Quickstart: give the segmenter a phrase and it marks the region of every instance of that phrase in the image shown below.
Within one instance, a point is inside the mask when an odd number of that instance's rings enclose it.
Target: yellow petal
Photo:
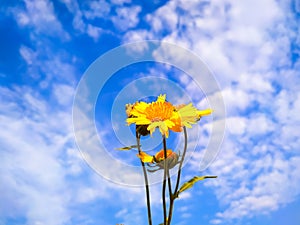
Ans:
[[[167,127],[170,128],[174,126],[176,124],[174,122],[170,120],[165,120],[167,121],[164,121]]]
[[[133,117],[131,118],[127,118],[126,121],[128,125],[133,124],[131,123],[136,123],[138,125],[147,125],[151,123],[152,122],[148,119],[144,117]]]
[[[207,109],[203,110],[198,110],[197,113],[199,117],[209,115],[211,114],[213,110],[211,109]]]
[[[163,94],[159,95],[156,102],[163,102],[161,103],[165,102],[166,96],[166,94],[162,95]]]
[[[159,124],[158,123],[160,122],[152,122],[152,124],[151,122],[147,128],[148,131],[150,131],[151,136],[152,134],[155,130],[155,129]]]
[[[161,134],[166,136],[167,139],[169,135],[168,130],[168,128],[165,122],[163,120],[162,123],[161,121],[159,125],[159,129],[161,133]]]
[[[139,102],[135,103],[135,104],[132,110],[131,111],[131,115],[135,116],[139,116],[144,113],[145,109],[149,106],[149,104],[145,102]]]
[[[188,123],[189,124],[193,124],[196,123],[196,122],[199,117],[197,113],[197,109],[191,103],[182,107],[178,110],[178,113],[180,116],[181,121],[182,125],[189,127]]]
[[[142,151],[138,154],[137,153],[137,157],[138,157],[140,158],[142,162],[147,163],[153,163],[154,159],[153,156],[150,155]]]

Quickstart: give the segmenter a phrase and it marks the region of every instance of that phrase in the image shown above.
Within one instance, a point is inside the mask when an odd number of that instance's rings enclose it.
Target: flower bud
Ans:
[[[169,149],[165,152],[167,153],[166,163],[168,168],[170,169],[177,165],[179,158],[178,154]],[[154,156],[154,160],[160,168],[164,168],[164,161],[165,159],[164,150],[163,149]]]

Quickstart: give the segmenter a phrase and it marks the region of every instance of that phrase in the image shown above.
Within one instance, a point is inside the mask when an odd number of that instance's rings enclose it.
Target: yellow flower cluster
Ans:
[[[210,109],[203,110],[201,111],[195,108],[192,103],[185,105],[175,106],[170,103],[166,101],[166,95],[159,95],[155,102],[148,103],[141,101],[134,104],[126,104],[126,112],[128,117],[126,121],[128,125],[132,124],[141,125],[147,126],[147,130],[152,134],[158,127],[161,133],[161,134],[168,138],[169,134],[169,130],[176,132],[181,132],[183,126],[190,128],[193,127],[190,125],[194,124],[203,116],[211,114],[212,110]]]

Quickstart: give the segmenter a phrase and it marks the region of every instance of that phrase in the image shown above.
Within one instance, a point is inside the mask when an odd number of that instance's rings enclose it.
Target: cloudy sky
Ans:
[[[215,106],[215,115],[201,120],[198,126],[188,130],[190,139],[189,158],[184,168],[183,181],[195,175],[218,175],[218,179],[204,181],[182,195],[175,204],[173,225],[200,224],[298,225],[300,218],[300,42],[300,2],[296,0],[218,0],[206,1],[188,0],[164,1],[110,0],[90,1],[68,0],[35,0],[14,1],[2,0],[0,6],[0,186],[0,225],[105,225],[120,224],[131,225],[147,223],[143,188],[135,183],[141,180],[140,167],[134,152],[116,152],[114,148],[135,143],[132,131],[125,123],[124,103],[166,92],[168,100],[177,103],[191,101],[200,108]],[[97,58],[124,44],[145,40],[156,40],[175,45],[160,51],[153,51],[144,41],[125,49],[121,58],[119,52],[107,61]],[[151,185],[153,217],[154,225],[162,222],[160,183]],[[149,151],[155,147],[160,148],[159,134],[155,133],[153,137],[143,140],[143,147]],[[205,154],[205,149],[213,151],[215,155],[214,161],[201,170],[200,165]],[[195,67],[191,61],[196,56],[210,72],[194,75]],[[170,148],[181,147],[181,136],[173,134],[168,141]],[[213,135],[219,132],[224,137],[221,146],[206,147],[211,143],[217,143]],[[140,56],[150,52],[154,60],[132,63]],[[189,65],[194,69],[186,70],[176,67],[175,63]],[[216,106],[213,100],[222,95],[222,103]],[[162,63],[161,59],[169,54],[170,63]],[[223,102],[226,110],[226,116],[221,115]],[[184,51],[190,51],[189,58],[183,57]],[[127,62],[126,66],[118,65],[123,59]]]

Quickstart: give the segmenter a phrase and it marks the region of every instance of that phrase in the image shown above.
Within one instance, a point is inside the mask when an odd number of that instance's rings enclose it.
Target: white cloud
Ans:
[[[65,4],[67,8],[73,15],[73,19],[72,24],[75,30],[79,31],[81,35],[81,33],[86,34],[90,37],[96,42],[101,35],[104,31],[101,27],[102,26],[96,25],[93,21],[93,20],[98,19],[102,19],[107,17],[110,11],[110,5],[105,1],[90,1],[86,3],[81,6],[77,0],[61,0],[61,2]]]
[[[270,82],[270,81],[267,80],[269,74],[255,73],[252,74],[241,74],[238,79],[238,87],[249,92],[251,91],[253,92],[257,92],[265,94],[273,91],[273,88]]]
[[[34,52],[33,50],[25,46],[21,46],[20,49],[20,54],[29,66],[32,65],[33,62],[35,57]]]
[[[136,26],[137,25],[139,21],[139,17],[138,16],[141,10],[141,7],[139,6],[132,6],[130,7],[121,7],[116,9],[117,16],[113,16],[111,19],[115,26],[122,31],[125,31]]]
[[[55,84],[53,88],[53,92],[55,97],[56,98],[58,103],[63,106],[70,106],[73,100],[74,95],[75,91],[74,87],[70,86],[71,85],[61,84]]]
[[[212,183],[220,188],[216,192],[217,197],[224,203],[229,205],[223,212],[217,214],[217,221],[225,219],[233,219],[247,217],[251,217],[257,214],[265,213],[266,214],[294,200],[300,193],[296,190],[299,186],[299,176],[291,178],[295,172],[300,170],[299,166],[295,166],[295,162],[299,160],[299,157],[285,158],[280,150],[272,151],[263,156],[258,159],[254,159],[251,156],[249,161],[247,157],[251,152],[243,154],[243,150],[233,149],[235,144],[228,145],[227,141],[218,159],[210,168],[211,173],[218,174],[219,178],[205,185],[210,186]],[[246,154],[246,157],[241,156]]]
[[[230,133],[236,135],[243,135],[245,133],[247,126],[247,124],[248,120],[243,117],[229,117],[231,118],[227,118],[226,121],[227,128]]]
[[[13,11],[15,15],[17,21],[20,26],[29,26],[33,28],[33,32],[39,34],[45,34],[51,36],[57,36],[67,41],[70,37],[68,33],[64,30],[60,22],[57,18],[55,14],[52,2],[46,1],[48,0],[42,1],[33,1],[25,0],[26,10],[24,11],[20,9],[16,8]]]
[[[102,0],[103,1],[90,1],[88,4],[88,9],[84,10],[83,13],[86,18],[92,20],[96,18],[102,18],[108,15],[110,11],[110,6],[106,1]]]
[[[99,27],[93,26],[89,24],[87,27],[87,34],[91,37],[92,37],[94,41],[97,41],[100,36],[103,32],[104,31],[100,28]]]
[[[253,137],[256,135],[263,135],[275,130],[276,126],[268,117],[266,114],[259,113],[255,114],[253,113],[248,121],[247,126],[247,132],[253,136]]]
[[[150,14],[146,17],[147,21],[151,24],[151,26],[155,33],[156,32],[160,32],[163,30],[175,30],[177,25],[178,16],[174,9],[175,9],[176,5],[176,2],[174,1],[170,1],[165,5],[159,8],[155,11],[155,16],[153,16]]]
[[[283,14],[278,3],[272,0],[266,0],[262,1],[257,0],[253,1],[244,1],[238,3],[231,1],[231,8],[229,11],[230,16],[233,21],[234,25],[241,26],[252,26],[259,29],[263,29],[268,28],[269,24],[273,23],[282,18]],[[265,9],[268,9],[268,13],[266,13]]]
[[[29,76],[38,81],[41,88],[45,89],[49,87],[53,81],[62,81],[71,84],[75,84],[75,77],[77,73],[76,69],[72,63],[76,63],[77,59],[76,57],[72,57],[67,53],[63,50],[54,52],[50,47],[44,45],[43,41],[38,40],[33,44],[35,44],[34,48],[30,48],[27,46],[21,45],[19,52],[21,56],[24,60],[26,62],[27,70],[24,74],[24,76]]]
[[[241,89],[237,88],[226,87],[222,92],[222,94],[224,98],[226,109],[226,113],[227,111],[228,115],[234,115],[247,109],[247,107],[249,107],[253,97],[247,92]]]
[[[48,107],[39,97],[35,97],[24,88],[11,91],[7,89],[5,91],[8,96],[2,97],[1,108],[1,116],[5,123],[1,124],[1,132],[0,137],[2,149],[1,153],[3,160],[1,167],[1,180],[6,181],[2,186],[2,190],[9,195],[0,201],[19,206],[11,212],[13,216],[18,215],[25,212],[29,223],[43,222],[54,224],[66,223],[69,219],[67,205],[69,196],[64,183],[65,170],[60,162],[55,158],[61,153],[62,149],[67,143],[70,138],[67,133],[58,134],[55,120],[48,112]],[[17,103],[8,108],[4,106],[9,98],[12,98]],[[19,196],[18,200],[11,200],[16,196],[11,196],[12,192]],[[0,205],[4,213],[7,211],[5,205]],[[63,120],[68,121],[66,113]],[[14,110],[15,114],[11,114],[9,110]],[[25,98],[21,104],[21,96]],[[22,110],[22,105],[26,109]],[[47,143],[48,139],[52,141]]]

